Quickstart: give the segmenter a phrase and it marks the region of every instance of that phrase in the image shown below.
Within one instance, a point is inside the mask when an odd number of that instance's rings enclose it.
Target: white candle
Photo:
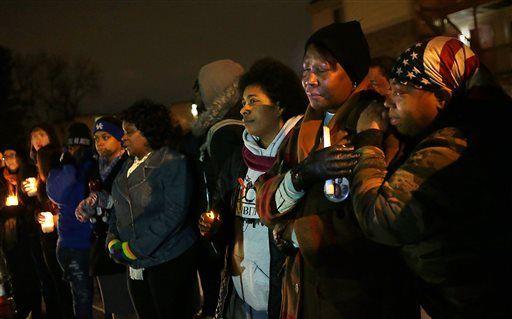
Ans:
[[[331,146],[330,131],[329,127],[324,125],[323,128],[323,144],[324,148],[329,147]]]
[[[324,148],[329,147],[331,146],[330,131],[329,127],[324,125],[323,128],[323,144]],[[324,191],[326,195],[334,195],[335,191],[334,184],[333,180],[326,180],[324,186]]]
[[[17,206],[18,204],[18,197],[15,195],[9,195],[6,200],[5,206]]]
[[[44,234],[45,233],[49,233],[54,231],[54,223],[53,214],[50,212],[42,212],[40,213],[44,216],[44,220],[41,224],[41,228]]]

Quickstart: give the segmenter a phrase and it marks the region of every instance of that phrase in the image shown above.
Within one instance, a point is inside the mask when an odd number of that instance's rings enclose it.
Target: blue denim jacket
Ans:
[[[148,159],[135,169],[128,178],[126,177],[128,169],[133,163],[133,158],[128,159],[114,181],[111,194],[114,202],[113,212],[109,221],[109,229],[107,237],[107,243],[116,238],[124,242],[127,241],[132,251],[138,258],[128,265],[134,268],[144,268],[154,266],[176,258],[192,246],[196,240],[197,236],[188,222],[189,203],[192,186],[192,181],[185,157],[181,154],[166,147],[162,147],[151,154]]]

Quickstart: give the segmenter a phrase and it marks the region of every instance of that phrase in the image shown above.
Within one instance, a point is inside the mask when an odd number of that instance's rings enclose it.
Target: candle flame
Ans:
[[[18,204],[18,197],[15,195],[9,195],[6,200],[5,206],[17,206]]]
[[[206,212],[207,217],[213,220],[214,219],[216,218],[216,214],[215,212],[210,210],[207,214]]]

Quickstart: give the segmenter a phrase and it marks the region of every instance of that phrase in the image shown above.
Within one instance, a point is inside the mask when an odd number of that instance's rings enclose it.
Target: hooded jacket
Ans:
[[[238,77],[243,73],[243,69],[241,65],[231,60],[225,60],[220,60],[207,64],[200,69],[198,77],[198,82],[201,98],[206,110],[201,114],[192,127],[192,134],[197,137],[203,136],[208,130],[212,126],[226,116],[230,110],[234,106],[240,101],[240,94],[238,88]]]
[[[262,224],[256,211],[255,199],[256,197],[254,185],[255,181],[271,167],[282,143],[288,139],[289,133],[301,119],[302,115],[288,119],[272,142],[267,148],[263,148],[258,144],[257,139],[245,130],[243,134],[244,146],[240,152],[235,152],[223,171],[227,173],[220,176],[217,190],[215,208],[221,215],[225,223],[221,231],[226,248],[225,265],[222,275],[222,284],[216,314],[217,319],[227,310],[225,304],[230,293],[235,293],[255,310],[267,310],[269,318],[279,318],[279,310],[281,303],[281,277],[280,272],[284,259],[283,253],[278,250],[273,240],[270,229]]]

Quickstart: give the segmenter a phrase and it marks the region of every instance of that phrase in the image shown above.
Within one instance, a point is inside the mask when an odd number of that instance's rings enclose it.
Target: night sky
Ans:
[[[98,96],[87,101],[82,113],[108,113],[118,111],[128,106],[138,98],[147,97],[165,104],[191,99],[193,83],[201,66],[216,59],[230,58],[239,62],[246,68],[257,59],[266,56],[272,56],[299,70],[304,42],[311,31],[311,20],[307,8],[308,0],[277,1],[250,0],[244,1],[227,0],[221,1],[142,1],[104,2],[94,1],[72,2],[30,2],[16,1],[0,3],[0,44],[22,53],[36,53],[42,50],[72,57],[76,56],[91,57],[99,66],[102,72],[102,91]]]

